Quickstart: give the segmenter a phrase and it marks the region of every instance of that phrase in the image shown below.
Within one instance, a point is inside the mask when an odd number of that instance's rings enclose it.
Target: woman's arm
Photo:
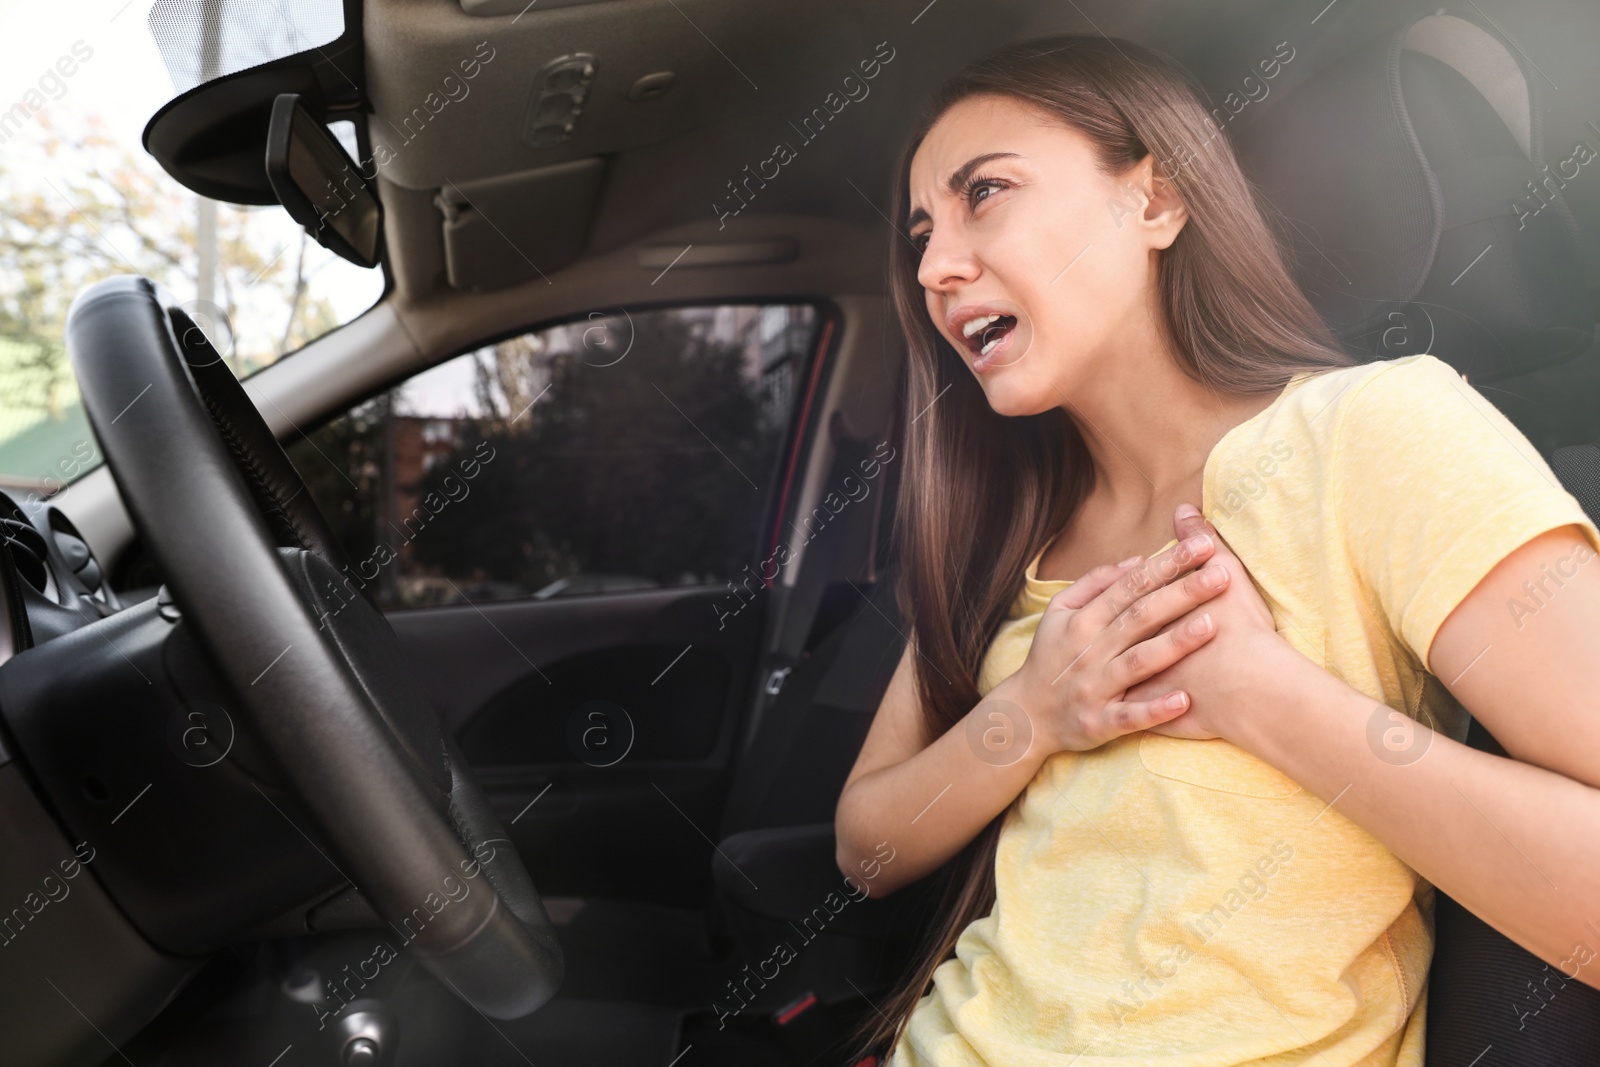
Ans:
[[[1329,404],[1316,505],[1340,527],[1327,546],[1360,586],[1361,609],[1381,614],[1394,641],[1441,682],[1498,739],[1512,759],[1485,753],[1430,730],[1343,682],[1257,620],[1259,604],[1217,602],[1218,638],[1157,682],[1182,685],[1194,695],[1195,725],[1233,742],[1269,762],[1372,835],[1428,881],[1539,958],[1600,989],[1600,692],[1600,563],[1600,532],[1520,430],[1446,364],[1431,355],[1388,361]],[[1196,515],[1178,521],[1180,536],[1209,526]],[[1231,589],[1248,594],[1252,583],[1236,580]]]
[[[1266,760],[1360,825],[1441,891],[1566,976],[1600,989],[1600,737],[1600,564],[1579,527],[1570,525],[1534,537],[1500,562],[1446,618],[1428,652],[1429,667],[1515,759],[1480,752],[1390,711],[1308,660],[1275,635],[1263,635],[1248,664],[1252,694],[1222,726],[1231,740]],[[1371,739],[1393,729],[1416,730],[1409,743],[1397,748]],[[1544,588],[1536,615],[1511,609],[1531,605],[1525,582]],[[1552,572],[1563,577],[1558,587],[1544,579]]]
[[[908,643],[844,788],[836,812],[837,865],[872,897],[881,897],[932,872],[959,852],[1026,787],[1049,754],[1045,745],[1033,744],[1009,765],[987,762],[967,740],[970,729],[1016,731],[1013,706],[1002,702],[1001,687],[937,740],[925,736],[915,684],[912,646]]]

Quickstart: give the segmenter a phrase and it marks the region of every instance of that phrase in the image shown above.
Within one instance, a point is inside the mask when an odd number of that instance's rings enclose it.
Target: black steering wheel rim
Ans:
[[[67,317],[66,340],[85,408],[132,521],[243,715],[330,846],[331,860],[432,972],[487,1016],[505,1019],[527,1015],[553,996],[564,974],[561,950],[531,879],[461,755],[407,670],[393,631],[375,607],[358,597],[333,614],[316,602],[323,588],[341,584],[341,554],[299,477],[239,383],[183,312],[145,278],[126,276],[99,282],[77,297]]]

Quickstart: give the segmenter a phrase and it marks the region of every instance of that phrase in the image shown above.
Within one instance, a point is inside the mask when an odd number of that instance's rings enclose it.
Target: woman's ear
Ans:
[[[1124,175],[1124,183],[1135,188],[1143,201],[1143,207],[1135,217],[1142,231],[1147,234],[1151,247],[1163,249],[1171,245],[1187,220],[1187,210],[1174,184],[1160,173],[1155,164],[1155,157],[1148,153]]]

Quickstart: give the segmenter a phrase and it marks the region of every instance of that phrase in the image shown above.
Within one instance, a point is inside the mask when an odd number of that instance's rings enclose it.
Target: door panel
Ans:
[[[726,588],[713,587],[391,612],[389,617],[423,685],[458,738],[542,893],[557,896],[612,896],[690,905],[702,899],[709,885],[710,836],[719,820],[737,724],[758,651],[766,593],[719,630],[718,608],[728,595]]]
[[[513,766],[560,762],[568,752],[591,766],[611,766],[629,756],[637,762],[679,762],[706,759],[716,747],[719,718],[707,714],[709,709],[726,707],[730,695],[728,659],[691,643],[680,648],[661,643],[617,645],[563,659],[519,681],[487,702],[457,736],[468,759],[476,766]]]

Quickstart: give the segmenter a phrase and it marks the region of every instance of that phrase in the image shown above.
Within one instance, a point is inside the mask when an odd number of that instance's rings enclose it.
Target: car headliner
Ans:
[[[669,300],[715,293],[835,291],[881,292],[890,169],[924,96],[961,65],[1011,41],[1064,32],[1103,32],[1165,50],[1192,70],[1218,102],[1283,40],[1297,51],[1269,90],[1282,95],[1333,59],[1417,16],[1431,6],[1379,0],[1238,0],[1176,3],[1171,0],[1020,0],[982,3],[954,0],[870,6],[829,0],[801,5],[623,0],[545,9],[535,4],[519,16],[473,17],[448,0],[386,0],[366,4],[365,31],[372,130],[398,147],[381,171],[399,303],[491,331],[627,299]],[[445,280],[441,218],[432,198],[441,187],[597,155],[609,159],[602,191],[590,222],[586,258],[595,259],[642,242],[742,241],[781,232],[801,241],[801,256],[788,263],[726,269],[678,268],[652,286],[659,269],[642,270],[633,256],[618,257],[599,272],[572,267],[492,295],[458,294]],[[1548,142],[1554,151],[1600,110],[1600,72],[1579,49],[1581,22],[1600,35],[1600,11],[1574,0],[1524,5],[1490,17],[1517,40],[1560,89],[1546,92]],[[520,139],[534,73],[555,56],[581,51],[595,54],[599,74],[570,142],[529,149]],[[496,51],[467,96],[409,141],[390,134],[484,40]],[[846,106],[813,142],[804,143],[792,128],[884,41],[894,52],[863,98]],[[732,204],[727,184],[768,157],[783,139],[795,145],[798,157],[719,230],[716,203]],[[657,100],[629,102],[625,88],[643,74],[669,70],[678,76],[672,90]],[[1600,182],[1588,182],[1566,192],[1579,219],[1600,214]],[[1598,261],[1600,226],[1585,226],[1588,262]],[[563,209],[529,203],[528,211]]]

